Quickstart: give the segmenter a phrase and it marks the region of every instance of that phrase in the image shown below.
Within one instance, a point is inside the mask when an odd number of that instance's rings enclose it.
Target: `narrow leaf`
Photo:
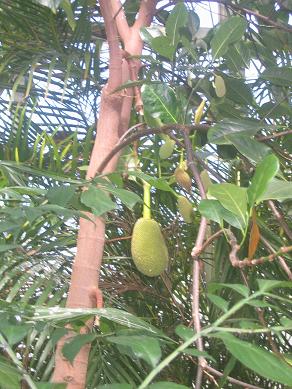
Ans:
[[[217,336],[224,341],[224,343],[229,352],[243,364],[250,369],[254,371],[261,376],[286,385],[292,385],[292,368],[281,359],[272,353],[245,341],[242,341],[230,334],[225,333]]]

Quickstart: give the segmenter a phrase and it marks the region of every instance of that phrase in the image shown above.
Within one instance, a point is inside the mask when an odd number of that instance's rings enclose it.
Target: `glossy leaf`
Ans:
[[[150,385],[149,388],[154,389],[185,389],[189,388],[183,385],[172,382],[166,381],[168,382],[158,382]]]
[[[20,382],[22,378],[22,376],[16,367],[15,367],[8,363],[7,362],[4,357],[0,356],[0,377],[1,387],[3,387],[3,389],[19,389],[20,387]]]
[[[246,20],[238,16],[234,16],[229,18],[220,25],[216,30],[213,38],[211,42],[212,55],[214,60],[224,55],[228,49],[229,45],[238,41],[242,38],[245,31],[247,27],[247,23]]]
[[[256,134],[263,126],[262,123],[256,120],[250,119],[239,119],[241,120],[233,119],[225,119],[212,126],[208,132],[208,139],[210,143],[221,144],[230,144],[232,143],[228,138],[231,134],[252,135]]]
[[[287,86],[292,85],[292,67],[287,66],[285,67],[280,67],[268,68],[264,70],[260,77],[265,80],[269,81],[273,84],[281,86]]]
[[[154,84],[150,85],[143,85],[142,90],[142,97],[144,105],[144,110],[152,117],[161,120],[162,124],[166,124],[177,123],[177,100],[173,89],[162,84]]]
[[[167,19],[165,27],[167,36],[170,40],[171,44],[176,48],[177,45],[179,41],[180,35],[180,29],[185,26],[188,20],[188,11],[184,3],[178,3],[173,9]]]
[[[221,310],[226,313],[228,310],[229,302],[224,299],[221,297],[220,296],[208,293],[206,294],[209,300],[216,306]]]
[[[292,385],[292,369],[281,359],[274,354],[245,341],[242,341],[230,334],[225,333],[218,336],[224,343],[229,352],[245,366],[266,378],[287,385]]]
[[[267,154],[271,152],[270,148],[264,144],[246,135],[238,133],[240,134],[235,134],[227,135],[226,137],[237,149],[240,153],[249,159],[254,162],[258,162],[262,160]]]
[[[212,293],[213,293],[217,290],[220,290],[224,288],[229,288],[234,290],[240,294],[244,297],[248,297],[250,292],[248,288],[244,285],[239,284],[221,283],[213,283],[213,282],[208,285],[208,291]]]
[[[172,60],[173,57],[175,52],[176,46],[175,47],[168,36],[160,36],[152,39],[151,44],[152,48],[160,54],[165,57],[171,60]]]
[[[208,219],[216,222],[222,226],[223,224],[223,220],[229,224],[239,229],[243,229],[245,225],[242,220],[241,217],[231,212],[224,208],[218,200],[213,200],[202,200],[201,201],[198,207],[199,212]]]
[[[275,178],[273,178],[269,183],[264,193],[260,196],[259,197],[258,202],[270,199],[278,200],[281,201],[292,198],[292,182],[280,180]]]
[[[87,190],[82,193],[80,199],[82,203],[91,209],[94,215],[98,216],[103,214],[115,208],[117,206],[104,191],[95,187],[96,186],[90,186]]]
[[[159,342],[156,338],[140,335],[142,336],[124,336],[108,337],[107,341],[114,343],[118,345],[125,346],[130,349],[136,358],[141,358],[147,362],[150,366],[155,367],[158,363],[161,357],[161,351]],[[119,350],[123,353],[123,348]]]
[[[238,216],[242,224],[246,224],[247,202],[247,193],[246,189],[237,186],[233,184],[225,183],[221,184],[213,184],[209,187],[208,194],[217,199],[221,204],[225,208],[234,214]]]
[[[274,155],[272,154],[265,157],[257,166],[253,177],[250,185],[247,192],[248,194],[248,199],[250,206],[253,206],[266,191],[269,183],[274,177],[277,173],[279,169],[279,159]]]
[[[109,192],[120,199],[122,203],[126,205],[128,208],[132,209],[138,202],[142,202],[142,200],[140,196],[139,196],[135,193],[134,192],[123,189],[115,188],[111,188],[107,187],[106,190],[107,191]]]
[[[65,358],[72,363],[74,359],[80,350],[85,344],[90,343],[96,338],[96,336],[93,332],[93,334],[80,334],[73,337],[70,341],[66,342],[62,349],[62,353]]]

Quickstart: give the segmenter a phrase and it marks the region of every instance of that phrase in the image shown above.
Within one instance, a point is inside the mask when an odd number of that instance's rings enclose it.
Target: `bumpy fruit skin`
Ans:
[[[169,258],[168,255],[168,251],[159,225],[155,220],[141,218],[137,220],[134,226],[131,243],[131,251],[134,263],[139,271],[145,275],[151,277],[158,276],[164,271],[167,266]]]
[[[175,170],[174,174],[176,182],[185,189],[189,192],[191,191],[192,183],[191,179],[189,175],[183,168],[179,167],[178,166]]]
[[[183,196],[179,196],[177,202],[178,209],[181,215],[186,223],[191,223],[193,220],[193,207],[189,200]]]

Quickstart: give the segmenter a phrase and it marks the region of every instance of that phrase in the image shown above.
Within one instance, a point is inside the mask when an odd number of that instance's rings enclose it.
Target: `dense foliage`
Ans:
[[[70,322],[77,335],[62,349],[65,357],[72,361],[83,344],[92,344],[86,387],[94,388],[107,384],[120,383],[114,388],[144,388],[154,380],[153,388],[172,388],[194,387],[198,357],[205,357],[210,367],[223,374],[222,378],[207,368],[202,387],[240,387],[238,383],[231,383],[227,376],[261,388],[283,388],[292,386],[291,352],[291,237],[291,169],[292,1],[240,1],[220,2],[221,21],[207,31],[201,28],[198,11],[209,4],[192,1],[159,2],[152,26],[141,31],[145,46],[138,85],[141,89],[144,106],[144,118],[132,111],[131,126],[139,125],[129,133],[138,134],[135,142],[125,142],[116,173],[87,182],[85,176],[94,138],[101,91],[108,77],[108,57],[104,25],[98,4],[91,0],[2,0],[0,6],[0,164],[0,338],[2,349],[0,359],[0,387],[11,389],[23,387],[47,388],[53,369],[55,344],[66,332],[66,324]],[[99,282],[106,302],[103,310],[72,310],[64,308],[75,250],[78,220],[85,210],[106,217],[106,244]],[[131,258],[130,242],[132,230],[143,209],[143,181],[151,184],[151,216],[160,223],[168,248],[170,260],[167,270],[159,277],[147,278],[136,269]],[[194,259],[191,255],[203,216],[208,219],[206,237],[211,243],[200,252],[200,314],[204,351],[194,347],[198,336],[192,329],[195,314],[192,305]],[[192,179],[192,189],[179,185],[174,174],[177,167],[199,176]],[[84,335],[78,334],[79,328],[98,311],[101,326]],[[178,196],[183,196],[191,202],[195,211],[184,220],[178,210]],[[127,0],[124,7],[128,22],[132,23],[140,2]],[[166,159],[161,147],[168,143]],[[206,17],[211,18],[212,12],[207,10]],[[130,82],[120,88],[132,86]]]

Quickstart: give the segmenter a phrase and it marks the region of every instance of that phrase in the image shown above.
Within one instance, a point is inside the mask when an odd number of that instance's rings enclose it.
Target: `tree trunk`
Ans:
[[[136,60],[127,59],[127,56],[136,55],[141,55],[143,46],[139,33],[141,26],[149,25],[154,13],[156,1],[152,0],[143,0],[136,21],[132,27],[128,26],[120,1],[114,0],[100,0],[101,11],[104,18],[109,51],[109,78],[108,83],[103,89],[101,99],[100,111],[95,142],[87,174],[87,180],[94,177],[101,162],[117,143],[120,137],[128,128],[134,91],[128,90],[112,94],[115,89],[130,78],[133,80],[137,78],[140,62]],[[97,306],[97,299],[93,297],[98,291],[98,281],[103,252],[105,237],[105,225],[103,217],[95,217],[89,214],[94,223],[84,218],[80,219],[80,225],[77,243],[77,253],[74,261],[68,297],[66,306],[72,308],[92,308]],[[85,388],[88,359],[90,348],[90,344],[83,347],[77,355],[72,364],[64,358],[61,351],[64,343],[75,334],[70,332],[57,343],[55,370],[51,381],[56,382],[66,382],[68,389],[81,389]],[[117,154],[107,165],[103,173],[113,172],[116,167],[118,156]],[[118,36],[122,38],[126,54],[120,49]],[[80,331],[85,334],[93,323],[89,323]],[[136,94],[136,105],[140,103]]]

